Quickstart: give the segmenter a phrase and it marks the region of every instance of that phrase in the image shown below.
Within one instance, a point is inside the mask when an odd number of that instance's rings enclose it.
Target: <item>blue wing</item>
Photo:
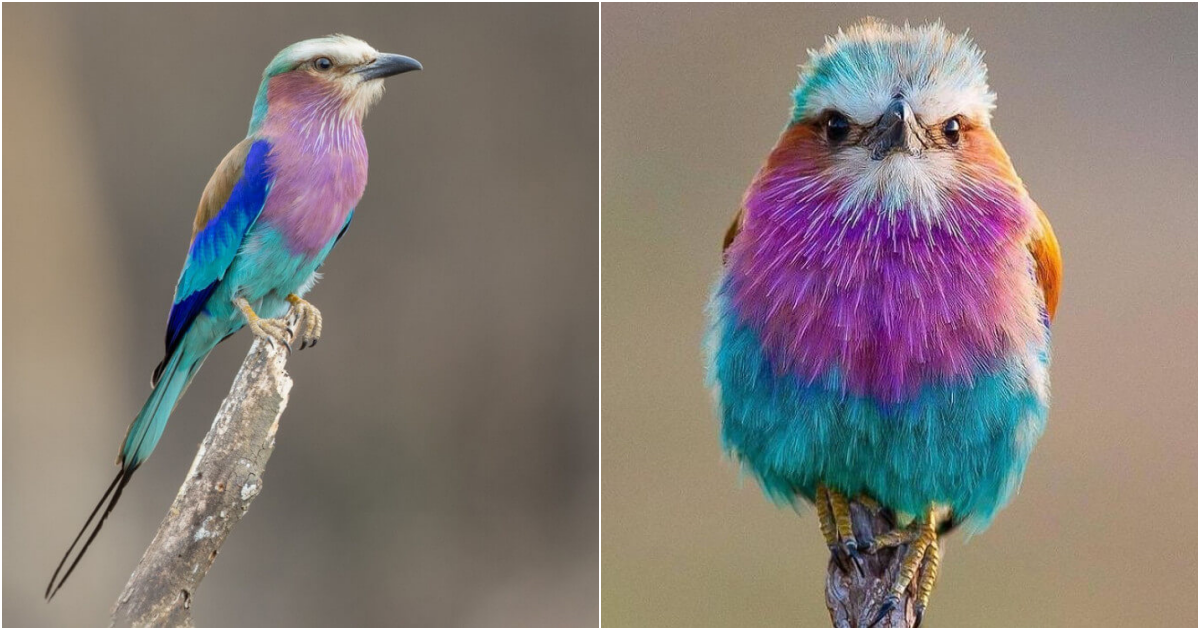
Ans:
[[[267,156],[271,147],[266,140],[254,141],[248,138],[234,148],[221,163],[205,190],[197,214],[191,246],[178,282],[165,337],[166,355],[154,373],[151,383],[157,383],[162,371],[193,322],[202,310],[230,267],[247,233],[261,212],[271,185],[271,176],[267,163]]]

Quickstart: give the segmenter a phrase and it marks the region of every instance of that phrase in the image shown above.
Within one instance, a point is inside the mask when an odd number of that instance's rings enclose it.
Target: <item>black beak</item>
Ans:
[[[867,143],[871,150],[871,156],[873,160],[882,160],[893,151],[909,149],[909,133],[908,124],[913,118],[909,105],[903,99],[897,98],[892,102],[884,113],[876,123],[867,139]]]
[[[379,79],[411,71],[422,70],[422,65],[416,60],[406,56],[394,54],[381,53],[378,58],[371,62],[355,69],[354,72],[360,75],[363,81]]]

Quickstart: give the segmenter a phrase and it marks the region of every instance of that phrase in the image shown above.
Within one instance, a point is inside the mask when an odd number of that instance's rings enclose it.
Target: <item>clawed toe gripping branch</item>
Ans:
[[[920,519],[908,527],[897,529],[891,514],[869,499],[848,500],[844,496],[821,487],[817,495],[817,505],[822,531],[830,547],[831,555],[827,570],[826,603],[834,627],[871,627],[904,628],[919,627],[939,568],[940,550],[937,532],[930,516]]]
[[[214,561],[227,536],[261,490],[264,469],[274,447],[279,420],[285,408],[292,383],[284,368],[288,354],[284,347],[258,337],[253,344],[164,521],[114,606],[112,620],[115,626],[192,626],[190,607],[197,588]]]

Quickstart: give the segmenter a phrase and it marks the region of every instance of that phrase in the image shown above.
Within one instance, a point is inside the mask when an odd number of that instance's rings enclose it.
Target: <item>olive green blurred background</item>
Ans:
[[[280,48],[299,40],[340,31],[421,60],[426,71],[388,79],[388,93],[364,122],[371,155],[370,182],[350,230],[324,268],[325,278],[309,296],[326,317],[321,346],[294,355],[288,366],[295,382],[262,493],[227,542],[193,603],[196,622],[207,626],[594,625],[598,617],[597,390],[598,8],[593,5],[4,5],[3,9],[3,309],[3,625],[107,625],[110,607],[156,531],[251,341],[244,331],[217,349],[181,403],[153,458],[140,470],[88,556],[50,606],[41,595],[58,559],[114,472],[113,462],[122,433],[145,399],[200,193],[218,162],[244,136],[262,70]]]
[[[1025,183],[1056,226],[1065,259],[1065,287],[1054,329],[1053,406],[1047,432],[1032,457],[1021,493],[984,534],[967,541],[952,535],[926,622],[930,626],[1193,626],[1197,623],[1197,335],[1197,88],[1196,5],[635,5],[605,4],[602,9],[603,157],[602,621],[607,625],[829,625],[822,592],[827,557],[814,515],[774,508],[720,451],[717,421],[703,380],[703,308],[720,266],[720,241],[747,185],[787,122],[798,65],[830,35],[867,15],[916,23],[942,18],[950,30],[969,31],[984,50],[999,103],[993,123]]]

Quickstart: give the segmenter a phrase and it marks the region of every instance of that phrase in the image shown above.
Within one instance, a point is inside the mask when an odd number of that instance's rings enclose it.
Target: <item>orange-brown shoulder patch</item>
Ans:
[[[765,162],[756,174],[745,194],[747,198],[757,187],[765,175],[790,164],[803,163],[812,163],[814,170],[827,167],[827,160],[821,158],[827,153],[820,150],[822,139],[817,127],[809,123],[799,122],[792,124],[784,130]],[[746,209],[744,204],[737,212],[724,237],[722,252],[724,259],[730,246],[742,230],[746,220]]]
[[[1061,292],[1062,276],[1062,264],[1059,244],[1047,216],[1039,207],[1035,207],[1040,229],[1034,235],[1029,244],[1029,249],[1035,259],[1037,280],[1043,291],[1048,315],[1053,321]]]

